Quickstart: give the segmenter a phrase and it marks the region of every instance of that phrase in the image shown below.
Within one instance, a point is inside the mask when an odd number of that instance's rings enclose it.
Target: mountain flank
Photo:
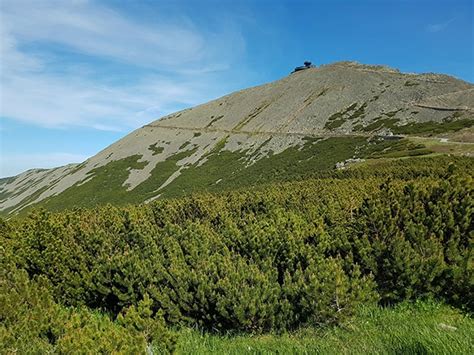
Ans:
[[[141,203],[160,198],[177,196],[200,190],[215,191],[231,187],[247,186],[277,180],[286,180],[335,169],[336,163],[374,159],[392,159],[444,153],[472,155],[474,151],[472,144],[474,116],[474,85],[446,75],[434,74],[408,74],[383,66],[372,66],[351,62],[341,62],[296,72],[275,82],[239,91],[204,104],[168,115],[134,131],[81,164],[72,164],[53,169],[33,169],[16,176],[0,180],[0,209],[3,214],[13,214],[39,205],[52,209],[59,209],[108,203]],[[464,144],[453,143],[453,140],[463,140]]]

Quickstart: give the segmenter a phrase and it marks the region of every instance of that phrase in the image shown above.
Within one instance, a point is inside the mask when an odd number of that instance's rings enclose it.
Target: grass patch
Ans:
[[[350,117],[351,120],[358,118],[364,115],[365,111],[366,106],[367,108],[367,103],[365,103],[361,105]]]
[[[373,98],[368,101],[373,102],[374,102],[378,100],[380,97],[380,95],[376,95],[372,97]]]
[[[164,148],[156,145],[158,144],[156,143],[152,144],[147,148],[152,151],[153,151],[153,156],[157,155],[163,152],[164,150]]]
[[[130,191],[123,184],[129,176],[129,169],[143,169],[147,162],[137,162],[142,156],[136,155],[123,159],[111,162],[106,165],[93,170],[87,175],[93,177],[85,183],[80,182],[67,189],[59,195],[50,197],[37,203],[49,210],[59,210],[67,208],[80,207],[89,207],[111,203],[117,205],[122,205],[130,203],[140,203],[157,194],[156,190],[175,172],[178,170],[177,162],[193,154],[197,149],[193,149],[175,154],[169,157],[164,161],[157,163],[152,171],[150,177]],[[36,193],[31,200],[37,197]],[[42,194],[42,190],[37,192]]]
[[[417,134],[430,135],[458,131],[464,128],[468,128],[474,126],[474,119],[468,119],[453,120],[447,119],[440,123],[436,122],[411,123],[407,125],[401,126],[395,126],[391,127],[393,132],[399,134]]]
[[[371,159],[386,158],[395,158],[424,155],[433,153],[433,151],[429,149],[423,144],[419,143],[414,143],[406,139],[402,139],[402,140],[383,143],[378,145],[378,149],[373,151],[366,156]]]
[[[221,115],[216,117],[212,116],[211,115],[211,120],[206,126],[206,128],[209,128],[210,127],[215,123],[224,117],[225,116]]]
[[[388,118],[383,118],[385,119],[380,118],[376,118],[376,120],[370,124],[364,127],[360,126],[359,126],[357,130],[366,132],[370,132],[378,130],[385,127],[386,128],[392,128],[397,121],[398,123],[398,119]]]
[[[450,307],[432,302],[417,302],[413,304],[407,303],[401,304],[394,308],[367,307],[360,309],[354,318],[341,327],[315,328],[307,328],[291,333],[253,336],[249,335],[220,335],[205,333],[189,329],[181,331],[176,350],[176,354],[206,354],[210,353],[231,354],[251,353],[256,354],[435,354],[467,354],[472,352],[472,339],[474,339],[474,323],[473,319]]]
[[[179,150],[181,150],[188,146],[190,143],[191,142],[187,141],[183,143],[178,149]]]
[[[153,170],[151,172],[151,176],[136,187],[131,191],[126,201],[136,203],[142,202],[154,196],[159,192],[155,191],[175,172],[179,169],[177,162],[193,154],[197,150],[195,149],[182,152],[173,155],[169,157],[164,161],[157,163]]]
[[[335,120],[331,121],[328,121],[325,126],[326,129],[334,129],[340,127],[346,121],[342,118],[340,119]]]
[[[408,87],[417,86],[419,85],[419,83],[414,81],[408,80],[404,83],[404,86]]]
[[[354,156],[373,159],[384,158],[397,158],[428,154],[432,152],[422,145],[411,143],[407,140],[393,141],[374,140],[367,142],[367,137],[335,137],[326,139],[307,138],[303,146],[291,147],[278,154],[272,154],[259,160],[248,166],[250,157],[247,151],[225,151],[226,138],[220,140],[206,157],[206,161],[201,165],[196,164],[182,168],[180,175],[160,191],[156,190],[174,173],[179,169],[177,162],[193,154],[197,149],[180,152],[169,157],[164,161],[157,163],[151,172],[151,176],[130,191],[123,184],[128,177],[130,169],[142,169],[147,162],[139,163],[140,156],[136,155],[128,158],[112,162],[102,167],[95,169],[90,173],[91,179],[83,184],[78,183],[56,196],[50,197],[36,204],[51,210],[58,210],[75,207],[90,207],[107,203],[122,205],[130,203],[140,203],[160,193],[162,198],[177,197],[200,191],[216,192],[282,181],[298,180],[318,174],[333,171],[336,162],[343,161]]]
[[[307,138],[303,147],[290,147],[281,153],[268,156],[257,161],[250,166],[246,166],[248,162],[247,151],[237,151],[233,152],[222,150],[225,144],[225,140],[221,141],[207,157],[207,161],[200,166],[195,165],[183,170],[181,175],[163,190],[163,197],[174,197],[184,195],[196,191],[217,191],[261,184],[276,181],[287,181],[300,178],[318,172],[332,170],[336,162],[351,158],[356,150],[361,150],[361,158],[391,146],[394,142],[383,142],[375,141],[369,145],[364,137],[334,137],[320,140],[313,138]],[[221,178],[219,184],[214,183]]]
[[[49,186],[45,186],[35,191],[30,195],[21,200],[19,204],[12,206],[1,211],[1,215],[8,215],[11,211],[15,210],[18,206],[24,206],[29,204],[36,200],[38,198],[46,191],[51,187]]]
[[[410,137],[409,140],[415,143],[425,145],[429,149],[436,153],[448,154],[465,155],[474,155],[474,143],[462,143],[451,141],[444,142],[437,138],[433,138],[425,137],[427,138]]]
[[[0,200],[3,200],[17,193],[16,191],[12,191],[8,192],[3,188],[0,188]],[[3,185],[7,185],[14,181],[15,179],[15,177],[7,177],[5,178],[1,178],[0,181],[0,186]]]
[[[263,102],[261,105],[256,108],[247,116],[238,123],[233,129],[235,130],[239,130],[242,128],[254,118],[256,117],[266,109],[270,106],[271,102]]]
[[[52,210],[59,210],[68,207],[89,207],[109,202],[119,204],[126,200],[127,188],[121,185],[128,179],[130,169],[142,169],[147,163],[137,161],[143,156],[139,155],[134,155],[123,159],[114,161],[92,170],[88,174],[89,181],[83,183],[79,182],[64,191],[59,195],[50,197],[40,202],[43,207]]]
[[[393,111],[384,114],[387,118],[378,117],[370,124],[364,127],[359,126],[353,127],[357,131],[370,132],[378,130],[382,128],[389,128],[394,134],[414,134],[431,135],[458,131],[462,129],[474,126],[474,119],[470,118],[454,120],[460,116],[457,112],[450,118],[443,120],[443,122],[436,122],[432,121],[419,123],[412,123],[401,126],[395,124],[400,121],[394,117],[398,111]],[[413,115],[419,112],[412,112]]]
[[[389,112],[382,114],[384,115],[391,118],[395,116],[400,110],[401,109]]]
[[[358,103],[352,103],[349,107],[330,116],[327,121],[324,128],[327,129],[334,129],[339,127],[343,125],[346,120],[353,120],[363,116],[365,114],[365,110],[367,106],[367,103],[364,103],[357,109]]]

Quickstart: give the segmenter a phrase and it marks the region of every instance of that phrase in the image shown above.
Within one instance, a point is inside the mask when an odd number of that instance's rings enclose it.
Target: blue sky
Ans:
[[[386,64],[407,72],[442,72],[474,83],[474,25],[472,1],[440,0],[278,1],[209,0],[171,1],[145,0],[111,1],[77,0],[2,0],[0,26],[0,177],[13,175],[30,168],[51,167],[84,160],[133,130],[168,113],[204,102],[236,90],[279,79],[305,60],[320,64],[343,60],[353,60],[370,64]]]

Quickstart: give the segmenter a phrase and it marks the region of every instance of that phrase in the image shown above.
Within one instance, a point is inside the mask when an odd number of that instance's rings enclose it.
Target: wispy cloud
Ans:
[[[235,58],[243,53],[245,45],[239,30],[231,26],[223,26],[228,29],[213,33],[195,27],[190,19],[162,14],[154,23],[141,23],[109,7],[85,0],[73,1],[46,0],[34,2],[18,0],[2,1],[0,33],[0,116],[6,117],[46,127],[67,127],[82,126],[108,130],[128,130],[181,107],[196,104],[218,94],[212,72],[227,70]],[[54,51],[66,51],[71,56],[83,56],[76,62],[72,58],[64,59]],[[118,76],[124,76],[122,80],[108,79],[109,71]],[[93,61],[101,61],[99,66]]]
[[[427,32],[435,33],[443,31],[452,23],[455,21],[455,18],[452,18],[448,20],[447,21],[438,23],[432,24],[427,25],[425,29],[426,29]]]
[[[126,86],[108,86],[94,82],[94,78],[81,78],[73,76],[64,77],[45,73],[34,73],[26,75],[20,74],[8,75],[2,81],[2,115],[45,127],[56,128],[64,128],[76,126],[82,126],[108,130],[115,130],[128,129],[147,123],[152,117],[157,117],[182,105],[189,105],[198,102],[203,98],[200,94],[199,83],[188,81],[181,82],[170,79],[155,77],[142,80],[135,84]]]
[[[209,41],[210,36],[216,36],[215,41],[224,40],[218,34],[206,33],[194,27],[190,20],[181,18],[175,19],[171,16],[162,16],[152,24],[143,24],[126,17],[122,14],[92,1],[75,1],[47,0],[37,1],[7,0],[3,6],[4,19],[4,25],[8,31],[18,39],[28,41],[45,41],[59,44],[81,53],[111,58],[118,61],[151,66],[165,65],[171,67],[178,67],[184,64],[195,64],[205,58],[214,45],[213,41]]]

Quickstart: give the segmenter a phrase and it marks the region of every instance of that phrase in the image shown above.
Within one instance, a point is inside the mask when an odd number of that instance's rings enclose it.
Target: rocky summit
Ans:
[[[361,163],[369,159],[391,159],[443,153],[473,155],[474,85],[446,75],[401,73],[397,70],[383,66],[364,65],[352,62],[341,62],[297,71],[275,82],[239,91],[201,105],[168,115],[139,128],[84,162],[46,170],[33,169],[14,177],[0,179],[0,211],[4,214],[15,214],[37,205],[56,210],[77,206],[91,206],[107,203],[142,203],[161,198],[178,196],[196,191],[214,191],[300,177]]]

